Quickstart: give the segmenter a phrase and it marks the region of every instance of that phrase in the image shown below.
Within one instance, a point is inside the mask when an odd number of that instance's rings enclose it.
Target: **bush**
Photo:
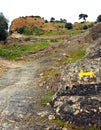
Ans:
[[[40,36],[40,35],[44,34],[44,30],[38,27],[33,27],[33,34]]]
[[[87,28],[88,30],[88,26],[86,25],[84,25],[82,29],[86,30]]]
[[[23,34],[24,32],[25,26],[21,27],[16,29],[17,33]]]
[[[40,36],[41,35],[44,33],[44,30],[40,28],[32,26],[24,26],[16,29],[17,33],[23,34],[26,35],[34,35],[32,34]]]
[[[8,35],[7,31],[8,27],[8,21],[3,14],[4,13],[0,13],[0,41],[5,41]]]
[[[101,15],[98,16],[96,21],[99,22],[101,22]]]
[[[72,23],[66,23],[65,26],[65,28],[70,29],[74,28],[73,27]]]
[[[22,32],[26,35],[33,35],[33,31],[31,27],[30,26],[26,26],[24,29],[24,32]]]

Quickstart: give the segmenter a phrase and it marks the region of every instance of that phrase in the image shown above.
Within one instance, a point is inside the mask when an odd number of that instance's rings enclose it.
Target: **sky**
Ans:
[[[40,16],[45,18],[44,19],[50,20],[51,17],[54,17],[56,21],[57,20],[60,20],[60,18],[68,20],[66,21],[68,22],[72,22],[72,23],[81,21],[79,19],[78,21],[79,15],[79,14],[83,13],[88,15],[87,21],[96,21],[97,17],[97,16],[101,14],[101,6],[100,2],[101,0],[0,0],[0,10],[9,21],[10,22],[14,19],[23,16],[31,16],[29,15],[38,16],[36,15]]]

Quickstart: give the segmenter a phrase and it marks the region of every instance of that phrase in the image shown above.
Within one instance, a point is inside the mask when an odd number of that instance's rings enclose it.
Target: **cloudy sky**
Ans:
[[[81,13],[87,14],[88,16],[87,20],[90,21],[96,21],[97,16],[101,14],[101,4],[100,0],[0,0],[0,12],[3,12],[4,16],[10,21],[11,21],[15,18],[22,16],[26,16],[33,15],[33,16],[38,15],[45,18],[45,19],[50,20],[51,17],[53,17],[57,20],[60,20],[60,18],[66,19],[68,23],[69,22],[78,22],[78,15]]]

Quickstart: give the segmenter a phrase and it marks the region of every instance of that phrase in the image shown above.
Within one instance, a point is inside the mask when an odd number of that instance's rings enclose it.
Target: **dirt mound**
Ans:
[[[54,30],[55,28],[54,24],[50,22],[45,22],[47,21],[43,19],[45,18],[38,18],[29,16],[27,17],[22,17],[14,19],[11,23],[10,27],[10,31],[13,31],[17,29],[18,28],[25,26],[34,26],[42,28],[44,30]]]

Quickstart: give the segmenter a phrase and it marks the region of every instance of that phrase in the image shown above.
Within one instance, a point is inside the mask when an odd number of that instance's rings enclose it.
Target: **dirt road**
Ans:
[[[37,122],[37,113],[41,111],[42,107],[39,107],[37,103],[36,103],[38,98],[40,97],[42,93],[42,89],[41,88],[37,86],[37,76],[36,78],[37,71],[40,67],[40,64],[36,62],[32,62],[32,63],[25,64],[23,65],[19,65],[19,64],[12,67],[0,78],[0,130],[32,130],[39,125]],[[38,128],[39,130],[39,127]]]

